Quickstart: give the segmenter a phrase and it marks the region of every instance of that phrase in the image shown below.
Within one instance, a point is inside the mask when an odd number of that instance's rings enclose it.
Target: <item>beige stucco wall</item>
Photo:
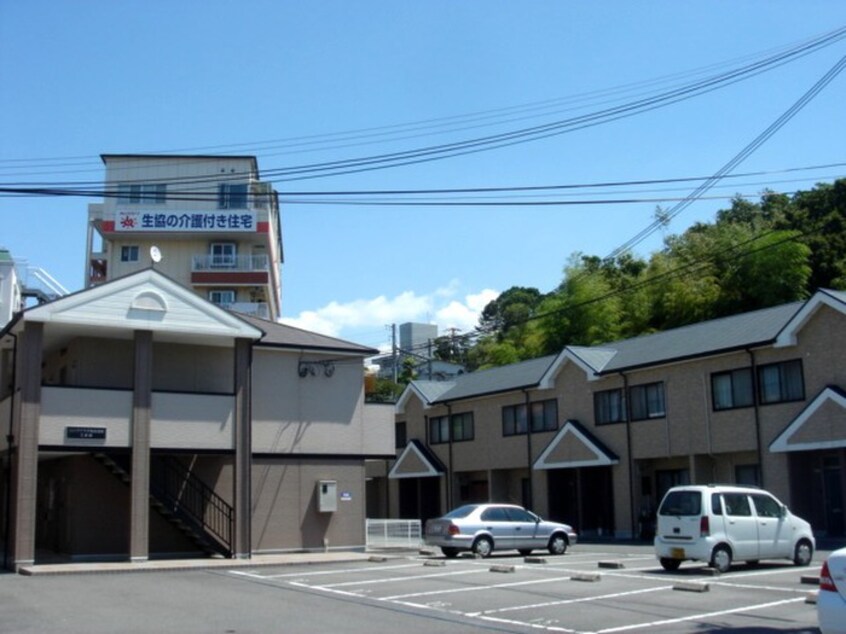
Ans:
[[[131,339],[80,337],[71,341],[66,347],[45,356],[44,380],[47,384],[60,384],[106,388],[133,389],[134,343]],[[162,390],[232,394],[234,373],[233,353],[231,348],[215,346],[201,346],[154,342],[153,360],[154,368],[154,390]]]
[[[336,355],[302,355],[287,351],[256,349],[253,356],[252,410],[253,422],[253,450],[258,453],[287,453],[381,455],[391,454],[394,450],[391,412],[376,408],[365,407],[363,393],[363,364],[359,357],[340,358]],[[318,365],[314,375],[299,376],[298,369],[301,360],[312,362],[334,360],[334,372],[328,377]]]

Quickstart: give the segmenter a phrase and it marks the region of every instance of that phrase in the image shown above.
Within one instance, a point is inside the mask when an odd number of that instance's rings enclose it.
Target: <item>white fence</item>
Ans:
[[[380,519],[366,519],[366,548],[401,548],[418,549],[422,544],[422,529],[420,520]]]

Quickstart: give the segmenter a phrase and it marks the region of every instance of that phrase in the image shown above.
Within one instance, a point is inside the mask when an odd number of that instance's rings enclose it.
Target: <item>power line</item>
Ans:
[[[499,194],[537,192],[558,192],[570,190],[613,189],[621,187],[636,187],[648,185],[706,181],[714,177],[692,176],[688,177],[625,180],[530,186],[476,187],[450,188],[374,190],[306,191],[288,192],[280,196],[280,202],[288,204],[310,204],[314,201],[299,200],[294,197],[379,196],[412,196],[472,193],[482,194],[486,193]],[[42,186],[35,187],[5,183],[0,189],[0,196],[68,196],[114,198],[121,196],[119,192],[107,189],[82,189]],[[732,174],[725,174],[721,180],[734,179],[765,175],[784,174],[835,168],[846,167],[846,162],[834,163]],[[162,200],[185,202],[215,202],[219,199],[217,190],[198,191],[194,192],[178,191],[168,188]],[[837,178],[840,176],[816,176],[803,179],[782,179],[754,185],[813,180],[823,178]],[[320,204],[355,204],[351,201],[329,199],[315,201]],[[674,198],[655,199],[632,199],[621,202],[665,202]],[[396,200],[389,203],[400,205],[402,201]],[[590,200],[583,204],[596,204]],[[749,183],[739,183],[741,188]],[[379,204],[367,200],[367,204]],[[248,193],[248,199],[255,196]]]
[[[758,75],[815,52],[846,37],[846,26],[810,39],[798,45],[727,72],[714,75],[654,95],[584,115],[491,135],[397,152],[266,170],[269,182],[286,182],[390,168],[426,162],[501,148],[551,137],[617,120],[680,102]]]

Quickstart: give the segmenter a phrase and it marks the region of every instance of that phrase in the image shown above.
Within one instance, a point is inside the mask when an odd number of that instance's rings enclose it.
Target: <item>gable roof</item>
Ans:
[[[420,441],[413,439],[408,442],[388,474],[388,479],[396,479],[440,476],[446,472],[446,468],[434,453]]]
[[[653,334],[615,342],[609,346],[617,352],[603,367],[596,369],[601,374],[615,372],[672,361],[678,361],[700,356],[739,350],[773,342],[787,321],[802,307],[801,301],[733,316],[712,320]]]
[[[595,346],[568,346],[559,354],[457,376],[448,382],[431,382],[441,387],[430,393],[422,386],[426,382],[415,381],[418,396],[428,405],[524,389],[547,389],[552,387],[555,376],[566,362],[575,363],[592,379],[608,374],[747,349],[767,345],[791,345],[796,333],[819,307],[825,304],[846,314],[846,292],[821,289],[805,302],[795,302],[732,316],[707,321],[661,332]],[[408,387],[402,396],[407,400]]]
[[[364,346],[340,339],[297,328],[289,325],[252,316],[238,313],[239,317],[264,332],[264,335],[256,345],[260,347],[270,347],[300,350],[326,351],[351,354],[363,356],[371,356],[378,353],[377,349]]]
[[[841,448],[846,446],[846,422],[843,417],[846,412],[846,392],[835,386],[828,386],[805,407],[770,444],[770,451],[774,453]]]
[[[260,339],[262,331],[233,313],[206,300],[181,284],[153,268],[147,268],[128,275],[26,309],[4,329],[2,334],[15,328],[20,321],[45,323],[51,337],[59,339],[74,335],[90,333],[94,335],[109,332],[116,337],[130,336],[133,330],[142,329],[153,331],[158,341],[201,342],[211,345],[230,345],[234,338]]]
[[[458,376],[452,381],[452,387],[430,401],[431,404],[442,403],[472,397],[494,394],[527,388],[536,387],[545,373],[556,357],[552,355],[500,367],[468,373]]]
[[[619,457],[605,445],[585,427],[575,420],[567,420],[560,430],[553,438],[532,466],[535,470],[583,467],[594,466],[607,466],[619,463]]]

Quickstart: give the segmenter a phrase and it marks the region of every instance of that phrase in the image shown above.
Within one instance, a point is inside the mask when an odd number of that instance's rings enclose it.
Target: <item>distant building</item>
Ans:
[[[437,325],[433,324],[406,322],[399,325],[399,346],[401,351],[408,352],[427,358],[431,357],[431,346],[438,335]]]
[[[399,341],[396,355],[392,353],[373,358],[371,362],[378,367],[378,378],[394,378],[396,363],[396,375],[402,374],[405,363],[405,359],[413,359],[413,369],[415,377],[430,380],[447,380],[464,373],[465,369],[460,365],[436,359],[433,354],[435,349],[434,342],[438,336],[437,325],[433,324],[407,322],[399,325]]]
[[[8,249],[0,248],[0,327],[9,322],[15,314],[28,304],[42,303],[65,295],[69,292],[45,271],[38,267],[29,266],[25,260],[19,258],[15,259]]]
[[[245,314],[276,320],[281,314],[281,265],[283,261],[282,242],[277,194],[270,183],[261,182],[256,157],[248,156],[102,155],[106,169],[104,202],[89,205],[88,217],[86,286],[91,287],[152,266],[216,305]]]

